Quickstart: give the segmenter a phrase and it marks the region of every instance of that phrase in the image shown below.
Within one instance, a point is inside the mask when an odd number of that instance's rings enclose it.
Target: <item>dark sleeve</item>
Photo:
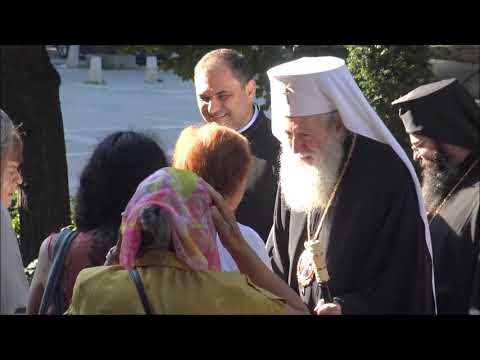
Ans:
[[[473,277],[472,292],[470,303],[469,313],[473,315],[480,315],[480,252],[477,257],[475,269]]]
[[[288,248],[288,225],[285,229],[285,220],[284,216],[282,217],[283,210],[282,209],[282,204],[280,192],[280,187],[278,187],[275,204],[273,224],[266,244],[266,249],[271,262],[272,270],[288,284],[289,267]]]
[[[358,271],[368,271],[368,281],[354,291],[341,296],[343,314],[434,314],[434,307],[432,285],[432,265],[425,239],[425,226],[420,216],[416,192],[412,181],[403,177],[404,184],[398,183],[393,186],[386,185],[392,189],[381,198],[373,200],[385,209],[380,217],[381,220],[371,234],[375,241],[364,239],[370,246],[368,257],[361,266],[365,268]]]
[[[475,268],[473,276],[472,289],[469,313],[472,314],[480,315],[480,225],[479,206],[477,206],[476,210],[472,217],[472,230],[471,228],[474,244],[474,248],[477,251]]]

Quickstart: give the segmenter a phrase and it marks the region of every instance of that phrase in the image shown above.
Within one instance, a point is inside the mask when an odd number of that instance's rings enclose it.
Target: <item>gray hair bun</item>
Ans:
[[[143,232],[142,237],[142,249],[153,248],[166,251],[169,249],[171,241],[171,230],[169,213],[164,209],[156,205],[150,205],[141,210],[140,217]]]

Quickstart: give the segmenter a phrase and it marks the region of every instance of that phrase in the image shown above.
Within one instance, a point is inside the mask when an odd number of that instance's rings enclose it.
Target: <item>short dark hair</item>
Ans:
[[[87,164],[81,173],[79,189],[76,196],[75,211],[75,222],[78,229],[83,232],[102,227],[106,225],[113,229],[118,229],[121,221],[121,215],[140,182],[158,169],[168,166],[167,159],[164,152],[156,141],[144,134],[131,131],[114,132],[109,135],[97,145]]]
[[[221,63],[226,65],[230,70],[236,79],[243,85],[244,85],[253,78],[253,73],[250,68],[247,61],[243,55],[237,51],[232,49],[216,49],[205,54],[197,63],[194,70],[195,76],[200,71],[208,68],[213,64]]]

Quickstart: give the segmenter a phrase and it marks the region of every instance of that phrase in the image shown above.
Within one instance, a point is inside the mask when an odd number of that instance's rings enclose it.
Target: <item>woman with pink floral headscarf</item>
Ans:
[[[157,171],[142,182],[128,204],[122,218],[119,245],[120,249],[119,264],[86,269],[79,274],[75,286],[71,305],[65,314],[270,314],[306,314],[306,309],[298,296],[277,276],[271,272],[251,249],[241,235],[233,215],[220,195],[202,179],[192,172],[170,168],[165,168]],[[221,272],[219,255],[215,237],[216,231],[243,273]]]

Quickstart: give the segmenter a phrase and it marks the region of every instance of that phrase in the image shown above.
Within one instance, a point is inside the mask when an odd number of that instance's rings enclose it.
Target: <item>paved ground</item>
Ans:
[[[78,186],[78,178],[81,171],[92,150],[99,140],[111,132],[127,129],[144,131],[157,136],[164,149],[171,153],[172,149],[180,131],[187,125],[201,121],[196,105],[193,83],[183,81],[172,73],[160,73],[161,82],[154,84],[148,84],[144,82],[144,69],[130,70],[110,70],[103,73],[106,84],[102,86],[86,84],[88,76],[88,69],[71,69],[64,67],[63,60],[56,59],[52,60],[61,77],[60,96],[64,125],[67,154],[70,194],[74,194]]]
[[[144,82],[144,67],[132,70],[103,70],[105,85],[94,85],[86,84],[88,77],[88,66],[82,61],[83,69],[70,69],[65,66],[65,60],[58,58],[51,50],[51,60],[57,69],[62,79],[60,90],[61,108],[64,122],[70,194],[74,194],[78,186],[78,177],[93,148],[101,138],[112,132],[127,129],[145,131],[156,136],[165,150],[170,154],[181,130],[187,125],[201,121],[196,105],[193,82],[184,82],[173,73],[160,73],[161,82],[150,84]],[[433,70],[440,79],[456,77],[462,82],[480,65],[433,60]],[[471,79],[466,86],[478,97],[478,80]]]

